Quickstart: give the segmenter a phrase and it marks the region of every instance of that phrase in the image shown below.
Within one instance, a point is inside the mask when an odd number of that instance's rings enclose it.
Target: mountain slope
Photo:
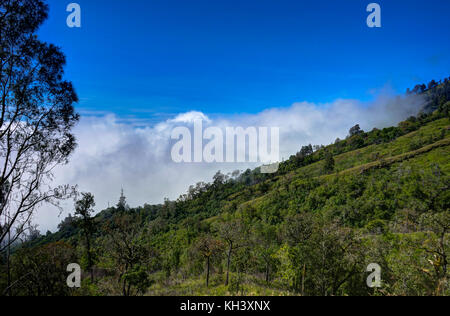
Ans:
[[[398,295],[449,294],[446,255],[449,249],[448,228],[450,217],[450,122],[447,109],[411,118],[394,127],[364,133],[355,127],[352,135],[329,146],[304,146],[300,152],[281,164],[278,174],[266,175],[256,170],[248,170],[238,176],[230,177],[217,173],[212,183],[198,183],[176,201],[167,201],[162,205],[147,205],[133,209],[120,205],[103,211],[93,218],[95,230],[92,239],[96,276],[92,285],[88,278],[79,294],[109,294],[186,295],[200,294],[217,295],[239,294],[256,295],[370,295],[378,293],[366,286],[364,270],[369,263],[377,262],[385,273],[383,294]],[[17,250],[14,257],[20,269],[14,272],[19,277],[30,258],[38,258],[48,250],[53,254],[59,251],[70,257],[77,257],[86,271],[86,253],[80,219],[70,216],[61,223],[59,231],[30,241]]]

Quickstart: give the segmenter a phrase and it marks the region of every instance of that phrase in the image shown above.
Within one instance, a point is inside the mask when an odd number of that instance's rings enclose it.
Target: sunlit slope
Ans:
[[[400,137],[389,143],[373,145],[349,152],[334,157],[335,161],[335,168],[337,172],[346,171],[355,167],[393,157],[412,152],[418,149],[434,144],[439,141],[442,136],[443,131],[448,131],[445,133],[444,140],[450,138],[450,120],[446,118],[432,122],[416,131]],[[311,165],[297,169],[295,173],[311,176],[317,176],[321,175],[323,168],[323,160]]]
[[[363,227],[374,221],[392,220],[398,210],[418,205],[424,212],[432,204],[436,194],[448,194],[446,187],[450,170],[450,144],[449,119],[443,119],[429,123],[416,131],[398,138],[390,143],[375,145],[346,153],[335,157],[336,168],[334,174],[322,175],[323,161],[298,169],[286,175],[280,176],[230,196],[224,210],[230,212],[238,205],[238,211],[251,216],[255,215],[269,221],[276,222],[290,214],[301,212],[324,212],[330,216],[338,217],[351,226]]]

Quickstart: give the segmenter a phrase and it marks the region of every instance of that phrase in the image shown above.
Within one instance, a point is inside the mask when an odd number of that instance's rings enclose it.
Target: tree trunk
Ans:
[[[440,241],[440,245],[442,253],[443,261],[443,275],[445,279],[447,276],[447,266],[448,264],[447,259],[447,255],[445,251],[445,239],[446,231],[445,229],[441,235]]]
[[[302,296],[304,296],[304,288],[305,284],[306,268],[306,264],[304,264],[303,267],[302,275],[302,279],[301,292]]]
[[[265,279],[266,283],[269,283],[270,279],[269,277],[270,275],[270,270],[269,261],[266,261],[266,274]]]
[[[126,289],[126,281],[124,278],[122,287],[123,295],[123,296],[127,296]]]
[[[126,290],[126,278],[124,277],[122,282],[122,286],[123,296],[128,296]],[[128,264],[126,264],[124,274],[123,272],[122,277],[125,276],[128,270]]]
[[[229,277],[230,265],[232,250],[232,243],[229,244],[229,249],[227,259],[227,266],[226,279],[225,286],[228,286],[229,282]]]
[[[8,232],[8,238],[7,257],[6,259],[7,263],[7,287],[8,289],[6,294],[7,296],[11,296],[11,275],[10,256],[10,232]]]
[[[94,283],[93,263],[91,251],[90,240],[89,236],[86,236],[87,250],[88,263],[89,267],[90,275],[91,279],[91,283]]]
[[[208,255],[207,260],[207,269],[206,282],[206,286],[209,287],[209,282],[210,266],[210,258]]]

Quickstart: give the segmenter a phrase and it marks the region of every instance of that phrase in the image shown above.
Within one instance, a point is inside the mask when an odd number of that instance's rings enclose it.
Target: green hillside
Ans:
[[[304,146],[300,152],[281,164],[279,172],[273,175],[262,175],[258,169],[230,176],[217,173],[212,183],[198,183],[176,201],[167,201],[162,205],[150,205],[130,210],[123,195],[118,205],[101,212],[95,217],[82,219],[81,212],[64,220],[55,234],[32,238],[16,250],[13,259],[13,274],[16,279],[31,269],[39,269],[39,277],[22,281],[15,294],[170,295],[449,295],[448,262],[450,215],[450,125],[448,103],[432,113],[419,115],[402,122],[396,127],[366,132],[354,127],[347,138],[328,146]],[[65,263],[68,259],[80,263],[86,273],[81,290],[69,290],[62,284],[65,280],[56,278],[49,288],[46,277],[51,271],[51,278],[65,274]],[[371,262],[381,266],[382,284],[380,288],[369,288],[366,283],[366,268]],[[93,246],[87,251],[86,242]]]

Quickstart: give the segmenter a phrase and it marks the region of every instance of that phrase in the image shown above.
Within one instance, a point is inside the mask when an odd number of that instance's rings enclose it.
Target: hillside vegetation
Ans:
[[[450,215],[450,124],[448,99],[435,97],[445,95],[450,89],[447,81],[408,92],[429,95],[426,110],[416,117],[409,118],[395,127],[364,132],[357,125],[351,129],[348,137],[328,146],[306,146],[281,165],[278,173],[271,175],[260,174],[259,169],[225,175],[218,172],[211,183],[198,183],[176,201],[167,201],[162,205],[147,205],[137,208],[128,208],[124,194],[117,205],[91,217],[94,206],[92,196],[84,194],[76,204],[77,214],[67,218],[60,224],[58,232],[44,236],[31,235],[27,242],[16,249],[12,258],[13,280],[20,280],[13,289],[15,295],[328,295],[450,295],[448,266]],[[81,289],[69,289],[65,286],[66,264],[78,261],[86,272]],[[366,269],[371,262],[381,266],[381,287],[368,287],[366,280],[369,274]],[[0,283],[0,290],[7,285]]]

